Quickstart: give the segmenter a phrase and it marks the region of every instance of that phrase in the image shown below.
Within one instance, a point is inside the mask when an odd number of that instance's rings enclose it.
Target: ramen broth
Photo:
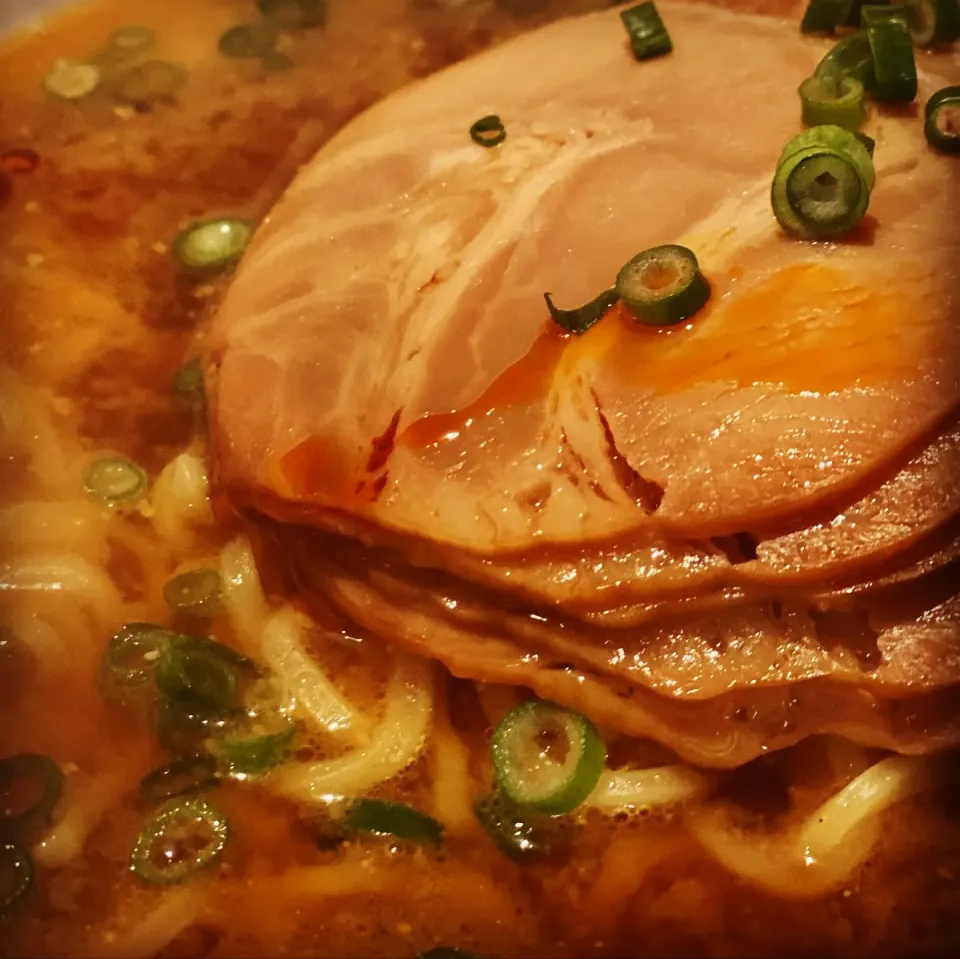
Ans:
[[[493,844],[474,816],[473,801],[490,787],[489,731],[525,692],[456,680],[436,666],[418,663],[428,734],[420,755],[399,774],[366,790],[368,795],[403,801],[443,822],[446,834],[438,847],[371,835],[326,842],[320,812],[276,794],[270,780],[223,780],[209,796],[230,823],[231,836],[219,863],[174,885],[147,885],[130,871],[130,850],[152,811],[137,792],[141,777],[168,761],[149,716],[104,694],[101,663],[108,640],[125,622],[145,621],[208,635],[253,655],[244,617],[224,608],[200,627],[169,612],[162,587],[176,572],[221,564],[224,549],[251,534],[223,503],[192,502],[182,515],[171,509],[171,460],[200,473],[206,452],[203,416],[175,398],[171,378],[197,347],[228,278],[198,280],[178,273],[170,254],[171,240],[188,223],[207,216],[263,217],[298,167],[349,118],[403,84],[556,16],[600,7],[590,0],[460,4],[410,0],[330,0],[327,27],[283,36],[284,71],[218,53],[221,33],[255,16],[254,5],[236,0],[94,0],[0,47],[0,194],[0,361],[0,757],[29,752],[51,756],[64,773],[64,792],[50,822],[32,840],[35,887],[0,920],[0,954],[23,956],[414,956],[441,945],[483,956],[953,955],[959,942],[960,842],[948,757],[891,767],[895,776],[921,776],[926,787],[849,831],[828,863],[805,863],[795,837],[820,806],[884,756],[831,740],[813,740],[735,771],[698,779],[689,801],[613,813],[592,809],[572,820],[564,853],[544,862],[514,862]],[[132,20],[156,31],[155,57],[183,65],[187,79],[174,95],[150,102],[118,100],[105,89],[78,100],[58,99],[44,91],[44,79],[59,59],[88,60]],[[332,618],[306,640],[312,654],[371,731],[384,718],[395,654],[349,624]],[[140,465],[154,486],[138,509],[111,511],[86,495],[82,477],[92,457],[119,453]],[[663,747],[606,734],[610,766],[684,768]],[[303,734],[295,745],[297,761],[333,759],[354,747],[331,736]],[[262,573],[273,605],[297,603],[269,563]]]

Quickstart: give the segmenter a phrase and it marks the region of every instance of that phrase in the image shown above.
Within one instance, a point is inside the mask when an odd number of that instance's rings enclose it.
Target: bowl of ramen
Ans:
[[[349,957],[954,956],[960,946],[960,831],[956,749],[960,744],[960,13],[956,0],[864,5],[846,0],[610,3],[600,0],[205,0],[91,0],[54,13],[35,2],[5,4],[0,63],[0,315],[0,954],[26,957]]]

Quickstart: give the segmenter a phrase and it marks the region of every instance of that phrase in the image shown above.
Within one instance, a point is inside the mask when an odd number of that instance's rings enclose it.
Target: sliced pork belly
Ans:
[[[949,416],[960,398],[957,235],[960,207],[951,160],[925,148],[915,121],[902,115],[874,117],[867,130],[878,140],[872,214],[855,241],[838,246],[796,243],[783,237],[769,209],[769,183],[780,148],[799,128],[796,88],[825,50],[790,24],[665,0],[661,11],[675,40],[673,55],[641,64],[631,57],[615,10],[538,30],[400,93],[350,125],[307,165],[258,233],[213,328],[208,373],[219,479],[239,502],[333,527],[345,517],[477,554],[500,555],[550,542],[576,544],[626,535],[699,540],[789,521],[847,502]],[[682,242],[696,251],[715,291],[710,306],[687,327],[660,333],[640,328],[617,309],[579,340],[564,338],[549,323],[541,294],[550,290],[559,306],[578,305],[609,285],[620,265],[641,249],[664,242]],[[473,119],[494,111],[504,118],[509,137],[498,150],[482,150],[465,133]],[[921,98],[943,82],[924,75]]]

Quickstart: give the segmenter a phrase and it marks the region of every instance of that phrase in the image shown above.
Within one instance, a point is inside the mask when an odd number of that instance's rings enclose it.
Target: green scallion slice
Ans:
[[[895,103],[912,101],[916,97],[918,85],[914,49],[906,24],[905,15],[898,17],[867,16],[867,34],[873,56],[876,81],[873,93],[878,101]],[[865,12],[874,8],[864,7]]]
[[[915,46],[926,47],[951,43],[960,39],[960,0],[900,0],[907,17],[907,27]]]
[[[11,908],[28,893],[34,883],[34,871],[32,862],[27,852],[18,842],[2,842],[0,846],[0,918],[5,917]]]
[[[171,101],[179,90],[186,84],[188,77],[186,69],[177,64],[162,60],[153,59],[135,66],[123,73],[113,86],[113,95],[117,101],[134,106],[138,110],[147,111],[156,104]]]
[[[219,784],[216,772],[216,759],[209,755],[196,755],[183,758],[152,771],[142,778],[138,787],[142,799],[149,804],[161,803],[176,797],[195,794]]]
[[[798,89],[802,107],[801,114],[803,123],[808,126],[831,124],[855,131],[863,122],[865,117],[864,100],[864,87],[855,77],[845,77],[838,79],[811,76],[802,82]]]
[[[272,20],[262,20],[257,22],[241,24],[228,29],[220,37],[218,43],[219,51],[226,57],[239,59],[252,58],[261,58],[275,49],[279,36],[279,27]]]
[[[891,5],[886,3],[872,3],[861,6],[861,19],[860,24],[865,30],[874,24],[891,20],[897,20],[906,25],[906,13],[903,7]]]
[[[549,702],[533,699],[519,705],[507,714],[494,732],[492,743],[492,760],[499,787],[511,801],[522,807],[530,807],[552,815],[567,813],[579,806],[595,787],[604,768],[606,750],[594,725],[581,714]]]
[[[865,31],[860,31],[842,39],[825,55],[816,68],[814,75],[821,78],[837,82],[846,77],[856,78],[867,91],[871,90],[875,84],[874,60],[869,40]]]
[[[181,615],[198,618],[207,618],[216,614],[221,606],[221,580],[219,572],[214,569],[204,568],[184,572],[172,578],[163,586],[163,595],[166,602],[173,611]]]
[[[231,777],[241,779],[263,775],[284,761],[291,751],[296,733],[296,725],[287,721],[284,730],[258,735],[238,736],[234,735],[217,742],[216,751]]]
[[[505,141],[507,135],[505,127],[498,115],[487,115],[474,122],[468,131],[472,140],[479,145],[487,148],[491,148],[499,145]]]
[[[960,84],[941,89],[930,97],[925,107],[925,116],[924,131],[927,141],[939,151],[953,155],[960,154]]]
[[[852,0],[810,0],[801,22],[801,32],[805,34],[814,33],[833,33],[836,28],[846,23],[849,15]]]
[[[327,0],[257,0],[257,7],[263,17],[274,22],[281,28],[287,30],[298,30],[325,26],[327,17]]]
[[[98,67],[90,63],[71,60],[58,60],[51,71],[44,79],[44,86],[49,93],[62,99],[74,100],[83,98],[93,93],[100,83],[101,75]]]
[[[103,672],[109,688],[125,689],[144,686],[152,682],[157,663],[167,648],[173,633],[162,627],[148,623],[129,623],[120,628],[110,640],[104,657]]]
[[[619,294],[614,290],[606,290],[596,298],[583,306],[572,310],[563,310],[556,307],[553,303],[550,293],[545,293],[544,298],[552,320],[566,331],[578,335],[583,334],[600,320],[619,300]]]
[[[193,358],[185,363],[175,374],[172,381],[173,392],[178,402],[184,407],[197,411],[203,411],[206,403],[204,389],[203,371],[199,358]]]
[[[155,675],[158,691],[170,702],[218,713],[237,707],[239,703],[237,673],[220,658],[171,645],[167,647],[156,666]]]
[[[156,41],[156,36],[153,30],[147,26],[135,25],[121,28],[115,31],[109,38],[109,45],[125,52],[143,52],[154,46]]]
[[[212,218],[199,221],[181,231],[173,241],[172,250],[174,258],[180,267],[187,272],[212,274],[223,270],[237,262],[248,244],[253,228],[250,221],[237,218]]]
[[[827,125],[811,128],[793,139],[783,150],[772,184],[771,197],[774,213],[785,230],[793,236],[806,239],[824,239],[840,236],[856,226],[866,213],[875,179],[873,163],[866,146],[852,133],[839,127]]]
[[[60,767],[50,758],[42,754],[22,753],[0,760],[0,836],[29,839],[33,832],[47,825],[51,815],[61,798],[64,778]]]
[[[131,869],[141,879],[152,884],[165,884],[179,882],[214,863],[221,855],[229,837],[229,825],[222,813],[202,799],[191,798],[170,800],[138,836],[131,858]]]
[[[521,808],[514,803],[501,790],[495,790],[475,801],[474,812],[480,824],[498,847],[512,859],[518,862],[525,863],[557,858],[565,854],[569,849],[573,823],[568,817],[550,816],[530,807]]]
[[[653,0],[646,1],[620,12],[621,20],[627,32],[634,56],[639,61],[661,56],[672,52],[672,41]]]
[[[341,830],[349,834],[365,833],[384,836],[415,842],[438,844],[442,841],[443,827],[438,820],[404,803],[371,798],[358,798],[347,805],[337,823]]]
[[[128,460],[117,457],[104,457],[91,464],[84,475],[84,486],[88,492],[111,507],[138,501],[146,490],[146,475],[140,467]]]
[[[156,719],[156,730],[158,741],[165,750],[176,755],[198,754],[206,750],[208,742],[225,734],[235,719],[243,715],[240,706],[229,710],[215,710],[177,701],[162,699],[159,704]]]
[[[622,267],[616,278],[615,288],[626,308],[642,323],[654,326],[665,326],[680,323],[692,317],[706,305],[711,293],[710,285],[701,272],[695,254],[683,246],[668,244],[649,249],[637,255]]]

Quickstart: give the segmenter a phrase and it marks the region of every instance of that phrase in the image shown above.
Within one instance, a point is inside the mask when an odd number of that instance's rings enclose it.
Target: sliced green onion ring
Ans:
[[[32,862],[27,852],[19,843],[11,842],[0,843],[0,918],[4,917],[11,908],[28,893],[34,883],[34,871]]]
[[[180,755],[203,752],[209,740],[223,735],[231,725],[234,716],[240,716],[239,708],[232,711],[219,711],[171,700],[160,700],[156,721],[156,731],[158,740],[163,748],[171,753]]]
[[[555,817],[544,814],[530,807],[522,809],[499,790],[495,790],[475,801],[474,812],[480,824],[498,847],[512,859],[523,863],[555,858],[566,853],[569,849],[572,823],[567,817]]]
[[[924,133],[928,142],[941,152],[953,155],[960,154],[960,84],[944,88],[932,95],[925,107]]]
[[[627,32],[632,51],[637,60],[641,61],[668,54],[673,50],[672,41],[653,0],[646,1],[619,13],[622,23]]]
[[[567,332],[577,335],[583,334],[600,320],[619,300],[619,294],[614,290],[607,290],[585,305],[576,309],[568,310],[563,310],[556,307],[553,302],[550,293],[545,293],[544,298],[552,319],[556,323]]]
[[[237,676],[232,668],[218,658],[169,646],[157,663],[155,674],[157,686],[160,692],[168,701],[218,713],[237,707],[239,703]]]
[[[876,81],[873,93],[877,100],[890,103],[910,102],[916,98],[918,85],[914,48],[901,8],[890,8],[901,12],[899,17],[881,16],[879,12],[888,8],[865,7],[866,14],[867,34],[873,56]]]
[[[138,109],[145,111],[158,103],[171,100],[178,91],[186,84],[188,77],[186,69],[177,64],[162,60],[153,59],[135,66],[123,73],[113,87],[113,95],[119,102],[131,105]]]
[[[801,22],[801,32],[805,34],[812,33],[833,33],[836,28],[846,23],[850,12],[852,0],[810,0]]]
[[[137,25],[120,28],[113,32],[109,39],[109,45],[126,52],[143,52],[155,45],[156,39],[155,32],[149,27]]]
[[[492,741],[492,760],[499,787],[511,801],[522,807],[531,807],[552,815],[567,813],[579,806],[595,788],[604,767],[606,750],[598,732],[590,721],[578,713],[545,701],[532,699],[510,710],[495,730]]]
[[[21,838],[27,837],[36,830],[46,826],[62,795],[64,778],[60,767],[50,758],[44,755],[31,753],[22,753],[0,760],[0,835]]]
[[[615,288],[628,310],[644,324],[655,326],[673,325],[691,318],[705,306],[711,294],[710,285],[701,272],[695,254],[683,246],[669,244],[648,249],[634,257],[623,266],[617,276]]]
[[[819,126],[806,131],[789,142],[781,155],[771,189],[771,201],[775,215],[785,230],[793,236],[806,239],[824,239],[840,236],[856,226],[866,213],[875,176],[872,160],[865,145],[852,133],[836,126]]]
[[[472,140],[479,145],[488,148],[496,147],[504,142],[507,135],[505,127],[498,115],[487,115],[474,122],[468,131]]]
[[[298,30],[325,26],[327,17],[327,0],[257,0],[257,7],[263,17],[274,22],[284,30]]]
[[[239,59],[252,58],[261,58],[275,49],[279,36],[279,30],[276,24],[270,20],[262,20],[257,22],[242,24],[230,28],[221,35],[218,42],[219,51],[226,57]]]
[[[843,77],[838,80],[813,76],[803,81],[798,89],[802,107],[802,122],[808,126],[830,124],[843,127],[850,130],[856,130],[863,122],[865,117],[864,102],[864,86],[854,77]]]
[[[872,25],[878,23],[893,20],[899,21],[906,25],[907,16],[904,8],[899,5],[892,5],[888,3],[871,3],[861,6],[861,25],[865,30]]]
[[[906,14],[908,31],[914,44],[920,47],[927,47],[954,42],[960,38],[960,2],[956,0],[899,0]]]
[[[181,615],[197,618],[206,618],[215,615],[221,607],[221,580],[219,572],[215,569],[204,568],[182,572],[170,580],[163,586],[163,595],[166,602],[173,611]]]
[[[112,507],[137,501],[145,491],[146,483],[146,476],[143,470],[133,462],[119,457],[104,457],[93,462],[87,469],[84,475],[84,486],[89,493]]]
[[[348,804],[337,824],[341,829],[349,834],[365,833],[392,837],[413,842],[439,844],[443,836],[443,826],[438,820],[404,803],[372,798],[359,798]]]
[[[49,93],[62,99],[74,100],[83,98],[93,93],[98,86],[101,78],[100,70],[94,64],[71,60],[58,60],[51,71],[44,79],[44,86]]]
[[[175,397],[184,407],[197,411],[202,411],[206,405],[202,367],[199,358],[193,358],[185,363],[175,374],[172,381],[172,386]]]
[[[149,623],[129,623],[120,628],[110,640],[104,658],[104,676],[108,683],[119,688],[142,687],[152,680],[157,663],[166,649],[173,634],[165,628]]]
[[[216,746],[216,752],[233,778],[242,779],[265,774],[284,761],[291,751],[296,732],[296,726],[288,721],[286,727],[279,732],[265,733],[260,735],[234,736],[220,740]]]
[[[816,68],[814,75],[837,82],[846,77],[856,78],[867,91],[872,90],[876,82],[872,50],[867,35],[864,31],[860,31],[842,39],[825,55]]]
[[[199,754],[177,760],[170,764],[156,769],[147,774],[141,779],[138,787],[141,798],[146,802],[152,804],[161,803],[176,797],[193,794],[218,785],[219,781],[216,774],[216,759],[209,755]]]
[[[229,825],[223,814],[204,800],[194,798],[186,799],[181,798],[169,801],[137,838],[131,858],[131,869],[141,879],[152,884],[166,884],[179,882],[214,863],[221,855],[229,837]]]
[[[196,222],[181,231],[173,241],[172,253],[179,266],[187,272],[210,273],[222,271],[239,260],[250,239],[253,228],[250,221],[237,218],[211,218]]]

